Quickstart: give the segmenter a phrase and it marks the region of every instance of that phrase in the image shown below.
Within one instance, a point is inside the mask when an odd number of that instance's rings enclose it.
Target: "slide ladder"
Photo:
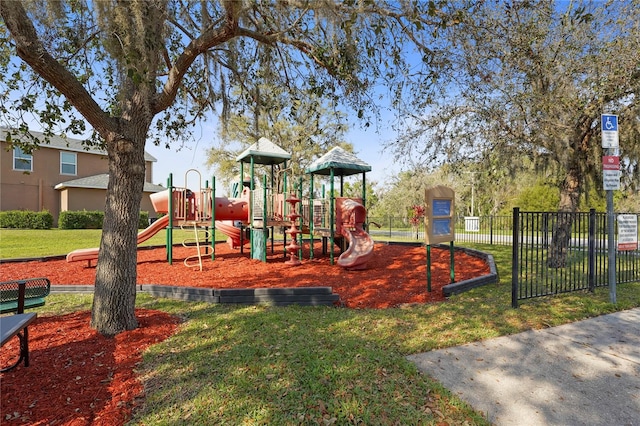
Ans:
[[[191,255],[186,257],[183,262],[185,266],[190,268],[194,268],[198,267],[201,272],[202,270],[202,259],[203,249],[206,250],[211,247],[212,251],[213,249],[210,243],[202,244],[201,245],[200,234],[199,230],[204,232],[204,237],[205,241],[210,241],[211,234],[209,230],[200,228],[194,223],[193,226],[194,238],[185,238],[182,242],[183,247],[190,247],[191,243],[195,242],[196,246],[196,254]],[[187,232],[190,231],[184,227],[186,226],[181,226],[182,230]],[[192,261],[197,258],[197,263]]]

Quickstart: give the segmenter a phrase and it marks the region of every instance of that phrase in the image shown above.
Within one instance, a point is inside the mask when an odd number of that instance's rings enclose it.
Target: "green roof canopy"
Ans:
[[[263,137],[262,136],[259,140],[237,156],[236,161],[247,163],[251,162],[252,157],[254,164],[272,165],[279,164],[291,159],[291,155],[275,144],[268,139]]]
[[[310,174],[330,175],[333,168],[334,176],[347,176],[371,171],[371,166],[358,158],[354,154],[346,152],[342,147],[335,147],[324,155],[313,162],[304,172]]]

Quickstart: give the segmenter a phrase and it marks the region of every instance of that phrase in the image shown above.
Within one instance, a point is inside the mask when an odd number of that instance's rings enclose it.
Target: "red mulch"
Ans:
[[[1,413],[0,424],[61,425],[110,425],[123,424],[144,395],[142,387],[133,370],[141,360],[141,354],[149,345],[162,341],[174,333],[178,322],[176,318],[158,311],[140,309],[135,311],[141,327],[107,339],[89,328],[90,313],[82,312],[54,317],[39,317],[29,329],[30,367],[22,366],[0,375]],[[443,300],[442,287],[450,282],[450,256],[448,250],[431,248],[432,292],[427,292],[425,247],[377,244],[365,271],[348,271],[336,265],[331,265],[328,255],[322,255],[320,245],[315,250],[316,259],[308,260],[308,252],[301,266],[292,267],[285,264],[282,245],[275,244],[276,255],[269,252],[266,263],[248,258],[248,246],[243,255],[224,244],[217,244],[216,261],[204,258],[202,271],[184,266],[183,259],[195,253],[195,247],[174,249],[172,266],[167,263],[165,249],[139,250],[138,255],[138,283],[221,288],[329,286],[340,296],[342,305],[351,308],[388,308],[405,304],[438,302]],[[86,262],[68,263],[64,259],[0,264],[2,280],[46,276],[53,284],[92,284],[95,278],[95,267],[87,267]],[[460,281],[488,274],[489,268],[486,262],[464,253],[455,252],[455,280]],[[0,362],[4,367],[17,350],[17,338],[1,348]],[[197,258],[190,263],[197,265]]]
[[[136,313],[140,328],[122,333],[112,338],[106,338],[89,327],[90,312],[86,311],[59,316],[39,317],[29,328],[30,366],[25,368],[23,364],[8,372],[0,374],[1,413],[0,424],[13,425],[101,425],[108,426],[124,424],[130,417],[132,409],[141,402],[144,396],[143,388],[134,371],[141,360],[141,354],[148,346],[162,341],[174,333],[178,324],[178,319],[160,311],[138,309]],[[18,339],[14,338],[3,347],[0,359],[3,366],[9,365],[8,359],[18,353]]]

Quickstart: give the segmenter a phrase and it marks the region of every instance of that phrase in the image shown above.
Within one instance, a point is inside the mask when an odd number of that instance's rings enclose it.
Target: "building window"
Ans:
[[[14,155],[14,170],[26,171],[30,172],[33,171],[32,163],[33,163],[32,155],[24,153],[19,147],[15,147],[13,151]]]
[[[76,153],[66,152],[60,151],[60,173],[64,175],[77,175],[77,158]]]

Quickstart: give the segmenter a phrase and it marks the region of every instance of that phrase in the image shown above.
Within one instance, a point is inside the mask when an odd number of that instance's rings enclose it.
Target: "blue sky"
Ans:
[[[163,146],[146,145],[146,151],[158,160],[153,167],[153,183],[165,185],[169,174],[173,173],[173,183],[178,186],[183,185],[185,178],[185,173],[190,169],[195,169],[199,171],[203,180],[211,180],[214,170],[205,166],[207,149],[212,146],[217,134],[212,123],[204,125],[201,131],[202,137],[194,132],[196,143],[192,143],[177,151],[177,143],[168,150]],[[390,123],[380,123],[378,133],[376,133],[375,124],[364,130],[354,126],[347,135],[346,140],[353,143],[357,156],[372,166],[372,171],[366,175],[369,182],[375,181],[380,186],[384,186],[400,170],[400,166],[393,161],[391,154],[382,152],[385,142],[393,137],[393,133],[390,127]]]

